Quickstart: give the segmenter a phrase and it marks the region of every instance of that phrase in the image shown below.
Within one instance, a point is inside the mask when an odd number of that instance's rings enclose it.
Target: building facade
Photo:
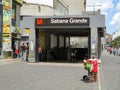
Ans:
[[[38,12],[39,10],[38,4],[33,4],[36,9],[33,14],[28,15],[30,11],[27,12],[26,15],[21,15],[21,21],[20,26],[23,32],[22,33],[23,41],[28,42],[29,42],[30,48],[29,47],[30,52],[29,57],[29,62],[36,62],[38,61],[37,56],[37,48],[39,43],[42,47],[44,54],[44,60],[59,59],[71,60],[71,52],[75,50],[77,51],[77,60],[82,60],[86,55],[89,59],[93,54],[96,58],[100,58],[101,50],[101,37],[105,36],[104,35],[105,29],[105,15],[101,15],[101,14],[99,11],[94,13],[93,15],[93,12],[86,13],[88,12],[84,12],[85,10],[86,0],[77,0],[74,2],[71,1],[71,3],[64,0],[58,0],[54,0],[53,5],[52,7],[48,7],[51,9],[51,12],[53,7],[53,13],[52,11],[49,15],[46,8],[45,12],[46,10],[46,14],[42,16],[43,15],[39,13],[40,14],[36,15],[36,11]],[[70,37],[77,37],[75,36],[85,38],[86,41],[84,46],[81,47],[83,48],[71,48],[70,45]],[[64,55],[59,54],[64,51]],[[24,7],[21,13],[25,10]],[[62,4],[63,2],[63,1],[67,4]],[[100,22],[96,22],[96,18],[98,21]],[[79,46],[81,45],[76,45],[76,47]],[[67,10],[67,14],[66,12]]]
[[[19,49],[14,47],[18,47],[18,35],[20,35],[20,27],[19,29],[20,23],[20,8],[22,5],[22,0],[3,0],[2,7],[3,5],[2,13],[3,11],[3,18],[2,25],[3,23],[2,32],[2,53],[0,57],[1,59],[4,58],[11,58],[13,57],[13,53],[15,49]],[[17,42],[16,46],[14,46],[14,43]]]
[[[110,43],[112,40],[112,35],[110,34],[106,34],[106,43]]]
[[[54,15],[53,11],[54,11],[53,7],[46,5],[45,5],[41,4],[43,5],[37,4],[28,3],[24,2],[22,7],[21,8],[21,17],[24,16],[39,16],[50,15]],[[32,14],[31,12],[32,10]],[[46,14],[46,12],[47,12],[47,13]]]
[[[69,8],[69,15],[81,15],[82,13],[82,12],[86,11],[86,0],[60,0],[63,1],[68,4]]]
[[[34,1],[33,3],[29,2],[28,2],[24,0],[23,5],[21,9],[21,16],[47,16],[62,15],[68,15],[69,12],[68,5],[63,2],[64,1],[56,0],[51,0],[52,4],[52,5],[37,3],[39,1]],[[32,14],[31,12],[32,10]]]
[[[29,35],[30,31],[29,28],[23,27],[23,26],[24,17],[31,16],[29,17],[40,16],[55,16],[68,15],[69,13],[69,9],[67,8],[69,8],[67,4],[66,5],[63,1],[57,0],[50,1],[53,3],[51,5],[38,3],[37,1],[33,2],[34,3],[28,2],[27,2],[24,0],[23,5],[21,8],[20,14],[21,20],[20,22],[22,23],[20,24],[22,37],[21,38],[21,44],[24,42],[28,42],[29,40]],[[31,12],[32,10],[32,14]]]
[[[42,46],[43,50],[45,53],[45,60],[49,60],[54,58],[50,58],[52,53],[55,59],[56,57],[54,56],[59,56],[61,57],[57,57],[60,59],[70,60],[69,52],[72,50],[69,51],[70,45],[70,36],[87,37],[88,39],[88,47],[80,48],[75,50],[78,50],[79,54],[78,56],[84,57],[86,53],[89,57],[90,59],[93,54],[96,58],[100,58],[101,48],[101,38],[104,34],[105,22],[105,16],[103,15],[97,14],[99,15],[93,15],[95,16],[90,15],[72,16],[63,16],[59,17],[55,16],[48,16],[40,17],[42,16],[36,17],[24,17],[23,21],[22,22],[22,26],[25,28],[29,28],[30,31],[29,36],[29,40],[30,46],[29,50],[30,50],[29,58],[29,62],[36,62],[37,58],[37,48],[39,43]],[[65,57],[58,55],[54,55],[55,53],[60,52],[63,50],[67,50],[64,52]],[[82,19],[85,24],[79,24],[78,23],[83,21],[81,21]],[[81,56],[83,53],[84,50],[85,52],[83,56]],[[100,20],[98,21],[100,22],[96,22],[96,19]],[[39,19],[38,20],[38,21],[35,20]],[[76,19],[75,20],[75,21],[72,20]],[[82,58],[77,58],[80,59]],[[82,52],[80,52],[81,50]],[[30,23],[27,23],[28,22]],[[35,24],[36,23],[38,24]]]

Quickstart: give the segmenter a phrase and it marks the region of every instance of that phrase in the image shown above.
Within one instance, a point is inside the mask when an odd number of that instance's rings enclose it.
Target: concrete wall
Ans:
[[[92,15],[94,16],[90,16],[90,27],[101,27],[105,28],[105,15]]]
[[[54,8],[55,12],[54,10],[54,15],[69,15],[69,10],[68,7],[69,9],[68,5],[63,2],[63,0],[54,0]]]
[[[43,15],[49,16],[54,15],[54,12],[52,7],[46,5],[32,4],[23,4],[23,6],[21,8],[21,14],[22,16],[26,15],[33,16],[45,16]]]
[[[91,28],[91,57],[94,56],[96,58],[98,58],[98,28],[92,27]]]
[[[35,24],[35,18],[33,17],[26,17],[22,20],[24,21],[21,21],[20,25],[22,30],[25,30],[25,28],[29,28],[30,29],[29,40],[29,51],[30,49],[29,58],[30,63],[31,62],[35,62],[35,49],[36,51],[35,45],[36,41],[35,43],[36,40],[35,35],[35,27],[34,22]]]
[[[84,10],[85,10],[84,7],[84,1],[86,0],[63,0],[65,3],[69,5],[69,15],[81,15]]]
[[[31,16],[47,16],[62,15],[68,15],[68,8],[66,4],[64,4],[64,2],[59,1],[61,0],[54,0],[53,7],[51,6],[46,5],[42,4],[38,4],[24,3],[22,7],[21,8],[21,16],[26,16],[24,15]]]
[[[100,11],[99,10],[97,11],[93,12],[95,11],[82,12],[82,16],[86,17],[90,17],[90,27],[104,27],[105,29],[105,15],[102,15]]]

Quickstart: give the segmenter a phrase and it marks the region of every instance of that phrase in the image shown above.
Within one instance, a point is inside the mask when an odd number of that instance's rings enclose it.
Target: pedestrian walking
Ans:
[[[15,49],[15,55],[17,59],[19,55],[19,53],[18,49]]]
[[[110,47],[109,52],[110,50],[110,54],[112,54],[112,47]]]
[[[113,50],[113,54],[115,57],[116,53],[116,48],[114,48]]]
[[[25,58],[25,54],[24,56],[25,52],[25,44],[23,43],[21,47],[21,60],[24,60]]]
[[[29,43],[27,41],[27,44],[25,48],[26,52],[26,60],[28,63],[29,51]]]
[[[120,48],[118,48],[118,56],[120,56]]]

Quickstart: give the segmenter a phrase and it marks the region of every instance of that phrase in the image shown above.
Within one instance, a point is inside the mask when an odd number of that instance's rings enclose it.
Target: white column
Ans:
[[[98,56],[98,31],[97,27],[92,27],[91,30],[91,58],[93,55],[96,59]]]
[[[29,36],[29,56],[28,61],[31,62],[36,62],[35,57],[35,53],[36,55],[35,50],[36,52],[35,43],[36,43],[35,38],[35,29],[33,28],[29,28],[30,32],[28,36]]]

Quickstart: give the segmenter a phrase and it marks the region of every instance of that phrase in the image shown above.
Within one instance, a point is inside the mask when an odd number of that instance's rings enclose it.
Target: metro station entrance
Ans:
[[[56,27],[55,25],[55,28],[36,28],[36,60],[38,60],[37,57],[37,48],[39,44],[42,48],[43,52],[43,61],[66,61],[64,62],[69,61],[76,61],[74,62],[82,61],[85,57],[90,58],[90,49],[91,51],[90,46],[91,48],[90,41],[90,28],[86,28],[70,27],[69,26],[63,27]]]
[[[32,17],[24,17],[22,21],[23,24],[21,24],[23,30],[24,29],[29,28],[30,31],[29,36],[29,62],[38,62],[38,54],[37,49],[38,51],[38,46],[39,44],[42,48],[43,52],[43,61],[55,61],[55,62],[60,60],[61,61],[80,61],[84,59],[84,57],[90,58],[93,56],[98,59],[100,59],[101,55],[101,45],[102,41],[101,37],[104,37],[105,33],[105,15],[101,15],[100,13],[96,13],[95,15],[91,15],[86,13],[78,16],[50,16],[38,17],[40,16]]]
[[[32,32],[30,38],[31,38],[31,46],[34,39],[34,37],[32,42],[32,37],[34,34],[32,36],[32,34],[33,33],[35,33],[35,49],[35,53],[34,55],[34,50],[31,49],[32,53],[30,55],[31,59],[35,54],[35,61],[36,62],[38,62],[37,50],[39,44],[42,48],[43,52],[42,58],[43,56],[43,61],[82,61],[85,57],[90,58],[94,55],[96,58],[100,58],[101,52],[101,37],[103,37],[104,33],[104,16],[101,16],[97,15],[93,17],[65,17],[67,18],[59,17],[51,17],[35,18],[35,32],[33,31]],[[102,18],[100,22],[96,23],[95,21],[98,17],[101,18]]]

